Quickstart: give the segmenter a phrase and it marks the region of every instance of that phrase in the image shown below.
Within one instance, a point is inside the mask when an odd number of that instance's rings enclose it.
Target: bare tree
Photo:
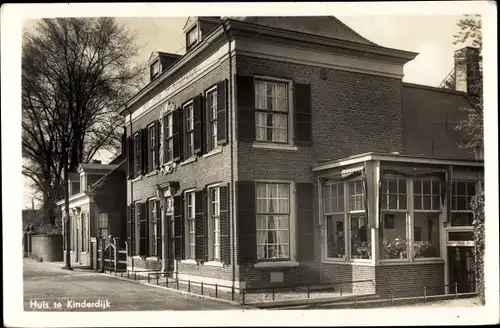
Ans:
[[[69,171],[74,171],[80,163],[90,161],[101,149],[115,152],[120,145],[122,120],[115,110],[143,86],[144,66],[134,61],[139,48],[136,42],[137,33],[131,33],[112,18],[103,18],[68,18],[44,19],[38,22],[33,33],[24,33],[22,69],[22,128],[23,174],[29,178],[35,188],[42,196],[46,219],[53,223],[53,212],[55,201],[62,198],[64,185],[62,175],[66,156]]]

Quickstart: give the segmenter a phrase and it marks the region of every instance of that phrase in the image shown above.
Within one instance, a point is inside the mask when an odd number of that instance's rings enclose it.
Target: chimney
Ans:
[[[455,71],[455,87],[457,91],[465,92],[468,96],[473,97],[482,96],[478,94],[477,85],[478,81],[481,81],[480,71],[479,50],[478,48],[470,47],[466,47],[461,49],[456,50],[454,55]]]

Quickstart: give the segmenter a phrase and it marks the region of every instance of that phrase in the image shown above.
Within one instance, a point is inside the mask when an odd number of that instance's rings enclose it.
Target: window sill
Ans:
[[[148,173],[143,177],[148,177],[153,176],[158,174],[158,171],[156,169],[153,171]]]
[[[136,177],[131,180],[131,182],[136,182],[140,180],[142,180],[143,176],[142,178],[142,175],[140,175]]]
[[[321,262],[324,264],[334,264],[338,265],[363,266],[374,266],[373,262],[370,260],[364,260],[366,261],[360,260],[356,260],[346,261],[342,259],[337,259],[339,260],[333,259],[326,259]]]
[[[208,262],[204,262],[203,265],[217,267],[223,267],[223,263],[218,261],[210,261]]]
[[[183,166],[191,163],[196,161],[197,160],[195,156],[193,156],[188,159],[180,163],[180,166]]]
[[[202,158],[205,158],[210,157],[214,155],[222,152],[222,148],[220,147],[218,147],[214,149],[207,153],[203,155],[202,154]]]
[[[297,148],[299,147],[287,144],[286,144],[258,143],[253,143],[252,147],[254,148],[271,149],[278,150],[282,150],[295,151],[299,149]]]
[[[417,260],[410,262],[409,260],[393,261],[381,260],[380,262],[380,266],[387,266],[408,265],[413,265],[434,264],[444,264],[444,263],[443,259],[434,259],[428,258],[430,259]]]
[[[295,267],[299,266],[299,262],[291,261],[276,261],[274,262],[259,262],[255,264],[254,265],[255,268],[270,268],[289,267]]]
[[[192,259],[184,259],[186,260],[181,260],[180,263],[183,264],[196,264],[197,266],[198,262],[196,260]]]

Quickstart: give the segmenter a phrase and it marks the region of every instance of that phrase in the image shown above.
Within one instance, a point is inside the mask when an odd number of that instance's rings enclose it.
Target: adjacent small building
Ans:
[[[72,263],[90,267],[94,265],[97,258],[97,245],[93,247],[92,243],[97,243],[101,239],[105,239],[111,236],[119,241],[119,247],[124,249],[126,234],[126,161],[123,156],[119,156],[109,164],[102,164],[98,161],[80,164],[77,171],[70,174],[69,186],[70,240],[70,258]],[[63,217],[63,236],[66,241],[64,199],[57,202]],[[66,243],[64,243],[64,260],[66,255]]]
[[[182,279],[237,287],[264,287],[296,284],[345,283],[348,288],[384,294],[396,291],[399,296],[420,293],[425,285],[432,294],[456,283],[467,290],[474,289],[472,224],[469,200],[483,187],[483,162],[471,150],[457,148],[459,136],[454,127],[471,106],[466,93],[402,82],[404,65],[416,57],[416,53],[383,47],[364,38],[334,17],[190,17],[185,26],[187,53],[177,58],[175,54],[154,53],[150,60],[150,83],[120,109],[125,121],[128,163],[127,184],[127,221],[128,269],[136,271],[162,270]]]

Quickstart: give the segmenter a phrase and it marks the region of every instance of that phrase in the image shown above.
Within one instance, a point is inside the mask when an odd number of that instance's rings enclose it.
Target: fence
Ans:
[[[97,251],[97,255],[98,263],[95,269],[97,271],[105,272],[105,270],[116,272],[125,272],[127,265],[127,244],[125,241],[125,249],[119,249],[119,238],[111,238],[107,240],[105,239],[99,239],[99,247]]]

